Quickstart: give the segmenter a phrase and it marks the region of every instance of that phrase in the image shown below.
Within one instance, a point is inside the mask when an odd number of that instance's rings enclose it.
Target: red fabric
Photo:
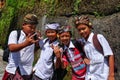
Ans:
[[[9,78],[10,74],[6,71],[5,70],[2,80],[7,80]]]
[[[85,80],[85,78],[77,78],[76,76],[72,75],[72,80]]]
[[[31,76],[29,75],[25,75],[21,76],[18,72],[17,70],[15,74],[16,75],[6,72],[8,71],[5,71],[3,76],[2,80],[30,80]]]
[[[74,62],[69,55],[69,53],[66,53],[66,55],[63,54],[62,60],[63,59],[64,64],[66,66],[68,65],[68,62],[70,62],[71,65],[72,67],[72,73],[74,74],[72,76],[73,76],[73,79],[72,80],[84,80],[84,79],[81,79],[80,78],[78,79],[76,78],[78,75],[79,77],[85,76],[86,73],[86,66],[83,60],[82,55],[81,55],[81,52],[79,52],[79,50],[77,50],[77,48],[74,48],[72,49],[75,52],[73,54],[74,54]],[[69,59],[69,61],[67,61]],[[69,58],[67,59],[67,58]],[[67,57],[66,57],[67,56]],[[75,74],[75,75],[74,75]]]

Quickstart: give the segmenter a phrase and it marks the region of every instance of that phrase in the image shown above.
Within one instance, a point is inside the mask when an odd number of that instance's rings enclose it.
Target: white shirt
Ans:
[[[89,80],[91,77],[91,80],[107,80],[109,72],[109,68],[107,59],[105,57],[109,55],[113,55],[113,53],[107,41],[104,37],[103,35],[99,34],[97,36],[100,43],[103,48],[104,53],[104,57],[102,53],[98,52],[95,48],[93,44],[93,35],[95,34],[91,33],[89,36],[89,37],[85,44],[84,49],[85,52],[88,59],[90,59],[90,65],[88,65],[87,69],[86,80]]]
[[[6,71],[10,73],[15,74],[15,72],[18,66],[19,66],[21,74],[24,75],[30,75],[32,71],[32,65],[34,58],[34,46],[36,45],[33,44],[24,48],[19,51],[13,52],[10,53],[9,58],[9,62],[6,68]],[[26,37],[25,33],[21,30],[21,32],[18,42],[17,39],[17,31],[13,31],[11,32],[9,37],[8,44],[16,44],[21,43],[25,41]]]
[[[42,42],[42,39],[39,43],[41,48],[41,52],[40,57],[38,60],[38,61],[35,66],[34,68],[35,70],[35,75],[44,80],[48,80],[52,77],[53,73],[53,59],[52,61],[53,57],[52,59],[53,55],[53,49],[51,48],[51,44],[54,44],[52,45],[57,46],[58,45],[58,41],[54,41],[53,43],[49,44],[49,40],[48,39],[46,43],[45,39],[46,40],[45,38]]]

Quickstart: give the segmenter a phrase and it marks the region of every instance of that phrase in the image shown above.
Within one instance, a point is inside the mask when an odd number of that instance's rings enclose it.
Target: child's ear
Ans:
[[[57,36],[58,40],[60,38],[58,33]]]

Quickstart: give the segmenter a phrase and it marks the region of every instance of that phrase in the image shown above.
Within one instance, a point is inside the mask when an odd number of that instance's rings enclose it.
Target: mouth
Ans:
[[[68,41],[63,41],[64,44],[68,44]]]
[[[84,37],[87,35],[83,33],[82,32],[81,36]]]

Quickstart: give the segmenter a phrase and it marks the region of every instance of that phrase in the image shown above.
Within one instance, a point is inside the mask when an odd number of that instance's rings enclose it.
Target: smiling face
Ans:
[[[63,44],[65,45],[68,46],[71,38],[70,32],[64,32],[60,34],[59,35],[60,40],[62,43]]]
[[[46,35],[50,41],[52,41],[56,39],[57,37],[57,31],[52,29],[48,29],[47,31],[46,29]]]
[[[88,26],[84,24],[81,24],[77,26],[77,29],[80,35],[87,40],[91,31],[91,28]]]

